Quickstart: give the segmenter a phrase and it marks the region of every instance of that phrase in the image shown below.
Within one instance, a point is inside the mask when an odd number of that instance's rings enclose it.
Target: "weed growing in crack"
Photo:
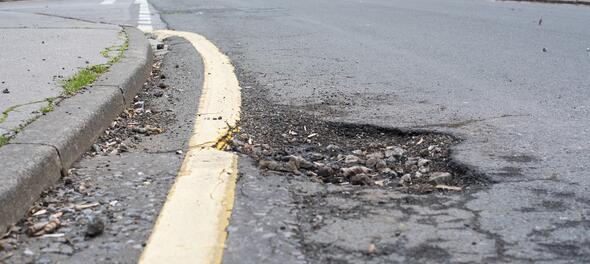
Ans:
[[[55,98],[51,97],[50,98],[46,98],[47,104],[47,105],[41,108],[40,111],[41,113],[46,114],[54,110],[54,104]]]
[[[108,66],[104,64],[97,65],[91,66],[81,70],[72,77],[64,82],[63,85],[65,95],[70,96],[75,94],[83,88],[88,85],[94,82],[100,75],[108,70]]]
[[[8,114],[13,111],[21,105],[14,105],[16,106],[11,106],[9,107],[1,113],[2,115],[0,117],[0,123],[2,123],[8,118]]]
[[[124,55],[124,51],[128,49],[128,38],[125,32],[121,31],[122,38],[126,39],[123,44],[109,47],[99,53],[103,56],[110,59],[106,63],[102,64],[95,65],[87,67],[81,70],[69,79],[63,82],[64,95],[70,96],[75,94],[85,87],[91,84],[102,74],[108,71],[109,68],[114,64],[120,61]],[[116,55],[111,57],[111,52],[116,52]]]
[[[2,135],[0,135],[0,147],[9,143],[10,139],[10,137]]]

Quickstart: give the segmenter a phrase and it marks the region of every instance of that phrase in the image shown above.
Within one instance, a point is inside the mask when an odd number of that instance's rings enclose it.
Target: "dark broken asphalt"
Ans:
[[[375,262],[509,262],[584,262],[590,259],[590,241],[586,235],[590,224],[587,218],[589,206],[587,162],[590,158],[589,112],[590,54],[586,49],[590,46],[589,7],[506,2],[454,0],[446,1],[270,1],[266,0],[180,1],[157,0],[152,2],[171,29],[197,32],[212,40],[229,56],[240,71],[240,79],[255,79],[259,86],[269,89],[268,97],[274,102],[313,112],[318,118],[412,129],[423,129],[450,132],[466,140],[455,149],[455,159],[487,174],[496,183],[485,189],[459,196],[411,196],[415,202],[408,205],[366,207],[368,215],[361,220],[324,216],[325,225],[317,230],[303,230],[303,242],[312,245],[331,245],[336,249],[316,257],[308,256],[308,261],[337,260],[353,262],[362,260],[350,253],[365,250],[368,242],[384,241],[385,247],[395,247],[397,252],[375,258]],[[386,201],[405,198],[395,193],[368,192],[366,199]],[[363,195],[356,199],[346,198],[340,204],[363,203]],[[293,186],[291,196],[299,198]],[[312,190],[332,187],[313,186]]]

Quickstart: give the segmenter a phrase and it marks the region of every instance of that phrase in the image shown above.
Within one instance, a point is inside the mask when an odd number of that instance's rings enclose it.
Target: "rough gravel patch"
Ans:
[[[245,93],[240,127],[241,131],[230,143],[231,149],[248,155],[253,158],[261,169],[298,175],[305,177],[312,181],[342,185],[355,185],[399,190],[412,193],[427,193],[435,191],[461,191],[469,185],[486,183],[486,178],[476,174],[450,159],[451,147],[460,141],[450,135],[422,132],[406,132],[395,129],[364,125],[329,122],[316,117],[312,113],[287,106],[274,104],[267,100],[265,90],[252,79],[242,75],[241,81]]]
[[[242,113],[240,130],[229,144],[230,150],[242,153],[241,163],[236,202],[230,225],[226,263],[240,263],[243,253],[256,262],[278,255],[292,263],[416,263],[450,261],[450,253],[436,244],[423,241],[436,231],[436,217],[456,213],[455,203],[460,195],[468,195],[490,182],[485,177],[452,160],[452,147],[461,140],[450,135],[417,131],[409,131],[359,124],[348,124],[329,121],[333,109],[329,105],[315,104],[311,106],[293,107],[273,103],[267,99],[268,90],[238,66],[237,71],[243,92]],[[477,247],[479,242],[466,235],[465,242],[457,242],[463,247]],[[459,221],[456,226],[469,229],[469,225]],[[258,247],[272,247],[270,254]],[[437,214],[429,215],[430,210],[435,210]],[[248,240],[248,246],[241,245]]]

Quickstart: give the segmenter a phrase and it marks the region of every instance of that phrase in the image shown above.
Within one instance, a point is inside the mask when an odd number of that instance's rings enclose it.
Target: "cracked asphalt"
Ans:
[[[461,192],[438,192],[415,194],[393,189],[322,183],[292,174],[260,170],[249,156],[240,156],[236,198],[228,232],[223,263],[590,263],[590,202],[588,174],[590,155],[590,89],[590,35],[588,6],[476,0],[355,1],[217,0],[152,0],[152,4],[168,28],[199,33],[215,43],[233,61],[242,89],[244,110],[253,109],[274,116],[270,120],[243,113],[242,125],[260,134],[287,134],[301,112],[312,122],[338,122],[385,127],[400,131],[449,133],[461,141],[452,148],[452,159],[485,178],[489,184],[468,186]],[[71,261],[94,258],[96,262],[135,263],[171,179],[181,162],[179,155],[170,152],[185,145],[197,102],[199,73],[173,67],[195,52],[177,43],[164,61],[167,77],[172,79],[181,105],[172,108],[179,117],[167,126],[180,128],[179,133],[156,136],[135,145],[131,152],[112,156],[85,157],[76,167],[84,179],[114,187],[104,206],[113,199],[125,202],[127,193],[135,194],[124,208],[132,213],[122,214],[123,220],[109,224],[99,239],[79,241],[79,247],[56,249],[43,240],[27,239],[17,241],[12,262],[31,259],[43,262]],[[138,173],[130,168],[144,168],[153,180],[148,188],[116,186],[120,178],[143,186],[145,178],[134,179]],[[102,15],[44,10],[103,21],[130,21],[129,17],[118,18]],[[74,225],[70,230],[79,235],[83,227]],[[192,69],[200,69],[200,63],[187,62]],[[119,233],[132,238],[122,239],[114,236]],[[154,99],[165,106],[168,100]],[[132,231],[127,224],[137,225]]]
[[[225,262],[236,263],[250,252],[258,252],[261,260],[277,260],[344,263],[370,262],[379,263],[422,263],[513,262],[558,263],[587,262],[590,258],[587,234],[589,204],[587,172],[590,153],[588,122],[590,53],[586,51],[590,44],[588,7],[582,6],[483,1],[296,1],[175,1],[157,0],[152,2],[170,29],[198,32],[206,36],[220,47],[236,65],[246,99],[264,88],[271,102],[308,112],[320,119],[406,129],[447,132],[464,140],[452,151],[454,159],[489,177],[494,183],[487,187],[455,195],[423,196],[313,184],[279,183],[274,192],[257,191],[260,186],[272,187],[277,179],[259,176],[255,170],[244,172],[238,184],[244,191],[238,193]],[[360,204],[364,212],[355,218],[321,212],[325,206],[353,207]],[[292,219],[296,213],[296,236],[290,236],[280,218]],[[261,232],[253,241],[258,245],[239,246],[244,239],[254,235],[244,230],[250,227]],[[322,216],[322,223],[317,230],[306,226],[314,212]],[[365,255],[370,243],[386,254]],[[257,201],[265,201],[258,210],[246,208],[257,205]],[[291,257],[284,256],[283,252],[294,252]],[[282,213],[284,205],[292,209]],[[273,249],[266,252],[257,247]]]

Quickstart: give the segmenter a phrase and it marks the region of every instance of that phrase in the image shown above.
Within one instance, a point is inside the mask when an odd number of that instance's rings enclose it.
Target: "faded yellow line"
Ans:
[[[194,33],[164,30],[152,32],[159,40],[174,36],[182,37],[189,41],[201,55],[205,69],[203,86],[193,133],[189,141],[189,150],[153,229],[152,233],[139,261],[140,264],[164,263],[221,263],[226,236],[226,230],[233,205],[235,185],[237,174],[237,155],[219,150],[225,143],[221,143],[238,123],[240,111],[241,97],[239,84],[232,65],[228,57],[221,53],[215,45],[202,36]]]

